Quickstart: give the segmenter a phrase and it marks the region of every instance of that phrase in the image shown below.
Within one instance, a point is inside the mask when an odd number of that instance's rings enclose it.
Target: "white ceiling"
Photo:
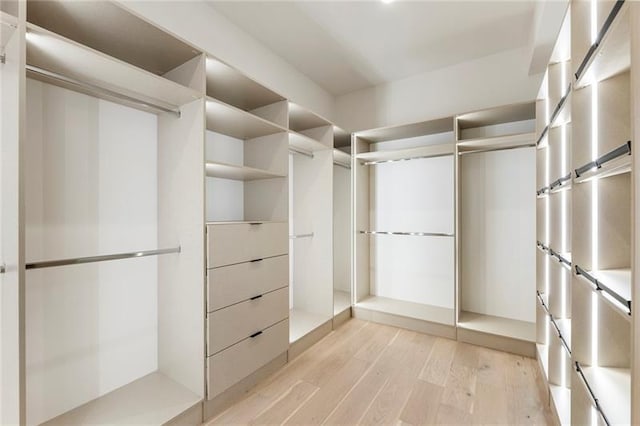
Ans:
[[[397,1],[389,4],[373,1],[210,1],[213,8],[335,96],[508,50],[527,47],[534,22],[535,1]]]

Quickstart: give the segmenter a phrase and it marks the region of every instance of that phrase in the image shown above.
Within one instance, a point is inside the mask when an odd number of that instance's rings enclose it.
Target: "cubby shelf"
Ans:
[[[254,168],[243,166],[239,166],[225,163],[215,162],[206,162],[206,175],[209,177],[214,177],[233,180],[246,181],[286,177],[286,174],[280,174]]]
[[[181,106],[203,96],[194,90],[80,44],[32,24],[27,24],[27,61],[30,77],[58,85],[113,100],[117,96],[104,96],[108,92],[131,99],[133,104],[140,105],[144,102],[154,106],[177,112]],[[88,85],[100,88],[102,92],[92,92]],[[60,77],[65,78],[64,83]]]
[[[303,151],[309,152],[313,152],[323,150],[332,149],[332,147],[326,145],[317,140],[303,134],[290,130],[289,133],[289,146]]]
[[[454,153],[455,148],[453,144],[439,144],[433,145],[412,148],[395,150],[366,152],[357,154],[356,158],[361,162],[365,164],[373,164],[383,162],[406,160],[410,159],[427,158],[450,155]]]
[[[631,314],[632,304],[631,296],[632,290],[631,269],[619,269],[597,270],[588,271],[576,266],[576,274],[583,277],[598,290],[600,290],[604,299],[623,312]]]
[[[575,183],[581,183],[596,179],[600,179],[625,173],[629,173],[632,167],[631,146],[631,141],[629,141],[619,147],[580,167],[575,170]]]
[[[485,150],[515,148],[520,147],[533,146],[535,137],[535,132],[527,132],[500,136],[479,138],[460,140],[457,144],[459,153],[472,152],[480,150]]]
[[[551,401],[559,418],[560,426],[571,425],[571,389],[566,387],[554,385],[550,385],[549,388],[551,396]]]
[[[289,128],[297,132],[319,127],[331,125],[329,121],[293,102],[289,102]]]
[[[290,326],[289,339],[292,344],[297,341],[322,325],[331,320],[331,317],[298,309],[291,309],[289,312],[289,328]]]
[[[239,139],[245,140],[287,131],[287,129],[253,114],[208,96],[206,103],[206,121],[207,129],[213,131]]]
[[[528,342],[535,342],[535,323],[477,313],[461,311],[459,317],[458,326],[466,329],[520,340]]]
[[[608,17],[599,32],[595,43],[590,47],[576,72],[576,88],[580,88],[616,75],[630,69],[630,26],[629,1],[616,1]]]
[[[623,425],[631,423],[630,415],[631,407],[631,369],[619,368],[593,367],[581,366],[585,379],[593,391],[603,412],[611,425]]]
[[[335,163],[346,166],[346,167],[350,167],[351,163],[351,155],[343,151],[334,148],[333,152],[333,156],[334,162]]]

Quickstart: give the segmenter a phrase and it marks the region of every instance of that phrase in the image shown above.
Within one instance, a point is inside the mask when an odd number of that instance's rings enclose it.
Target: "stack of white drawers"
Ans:
[[[208,399],[212,399],[289,349],[289,315],[288,288],[289,272],[288,249],[288,226],[286,222],[227,222],[207,225],[208,248],[207,358]]]

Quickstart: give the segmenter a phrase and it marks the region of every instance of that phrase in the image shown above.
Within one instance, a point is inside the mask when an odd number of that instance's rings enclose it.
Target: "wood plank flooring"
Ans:
[[[210,421],[207,425],[230,424],[395,424],[423,425],[428,424],[551,424],[550,415],[540,397],[536,383],[538,372],[535,360],[454,341],[378,324],[351,319],[248,393],[245,398]]]

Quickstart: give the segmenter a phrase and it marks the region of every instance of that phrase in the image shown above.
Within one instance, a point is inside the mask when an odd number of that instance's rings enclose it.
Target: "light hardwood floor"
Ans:
[[[538,372],[535,360],[454,341],[378,324],[352,319],[333,332],[248,393],[245,398],[212,420],[207,424],[413,424],[550,424],[550,417],[538,392],[536,381]]]

